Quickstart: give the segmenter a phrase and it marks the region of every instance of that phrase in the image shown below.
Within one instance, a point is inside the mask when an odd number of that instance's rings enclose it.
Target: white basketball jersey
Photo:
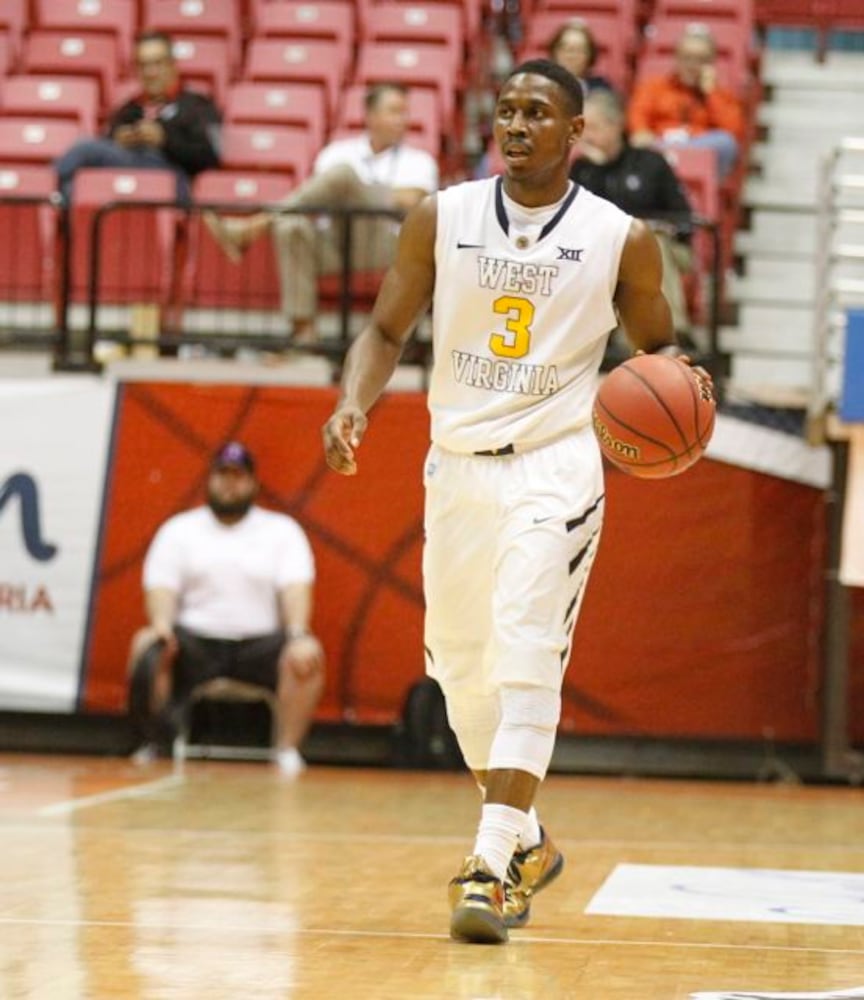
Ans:
[[[632,218],[610,203],[576,185],[531,246],[511,232],[499,177],[459,184],[437,193],[436,279],[433,306],[433,344],[435,360],[429,391],[432,440],[448,450],[466,453],[515,444],[538,445],[588,423],[608,334],[618,325],[613,303],[621,253]]]

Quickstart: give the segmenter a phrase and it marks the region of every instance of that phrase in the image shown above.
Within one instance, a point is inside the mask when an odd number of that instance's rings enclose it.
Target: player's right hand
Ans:
[[[326,460],[329,467],[342,475],[354,475],[357,471],[355,452],[361,441],[368,423],[366,416],[358,407],[349,404],[338,407],[322,428],[323,440]]]

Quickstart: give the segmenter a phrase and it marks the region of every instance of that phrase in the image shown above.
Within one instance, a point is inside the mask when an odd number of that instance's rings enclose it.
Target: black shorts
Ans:
[[[286,640],[282,630],[264,636],[239,640],[229,640],[203,637],[179,626],[174,629],[179,648],[173,667],[173,696],[182,699],[201,683],[218,678],[228,678],[262,686],[275,692],[277,688],[279,656]]]

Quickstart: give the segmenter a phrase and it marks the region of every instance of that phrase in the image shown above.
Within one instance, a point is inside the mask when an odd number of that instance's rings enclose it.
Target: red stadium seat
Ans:
[[[218,308],[278,309],[280,301],[279,282],[272,241],[265,238],[252,243],[238,265],[229,261],[197,213],[191,228],[190,254],[185,285],[184,303],[187,307]],[[263,205],[271,205],[279,202],[292,190],[293,184],[284,174],[216,170],[206,171],[197,177],[194,186],[194,197],[197,203],[217,207],[220,215],[247,213]]]
[[[311,168],[315,151],[307,129],[301,126],[279,126],[235,124],[224,124],[222,131],[222,167],[229,170],[262,171],[288,173],[297,184],[307,177]]]
[[[748,98],[749,84],[752,77],[747,69],[742,76],[736,66],[726,54],[718,52],[716,63],[718,83],[722,86],[729,88],[736,93],[746,102]],[[670,52],[646,52],[637,59],[634,83],[649,77],[671,73],[674,69],[674,54]]]
[[[137,24],[137,8],[134,0],[36,0],[36,25],[42,29],[60,30],[66,33],[95,33],[99,35],[113,37],[116,42],[121,73],[131,65],[133,39]]]
[[[239,70],[242,48],[242,33],[239,14],[236,0],[164,0],[143,0],[143,24],[145,29],[163,31],[173,36],[200,39],[215,38],[226,43],[232,74]]]
[[[10,69],[13,59],[13,46],[18,44],[17,40],[13,40],[11,33],[7,31],[0,31],[0,77],[4,76]]]
[[[437,159],[440,154],[442,138],[438,97],[433,91],[414,87],[408,91],[408,105],[409,125],[407,138],[408,142],[426,150]],[[365,111],[364,100],[366,87],[354,84],[348,87],[344,92],[335,127],[336,133],[355,134],[365,128]]]
[[[420,0],[424,6],[429,5],[451,9],[459,12],[462,22],[462,32],[464,40],[469,47],[480,40],[484,10],[487,5],[485,0],[463,0],[459,2],[455,0]],[[415,0],[356,0],[358,23],[358,35],[363,38],[364,32],[364,25],[369,13],[381,2],[390,3],[400,3],[414,6]]]
[[[231,79],[230,66],[230,45],[226,39],[212,36],[190,36],[173,36],[173,52],[183,83],[193,89],[197,89],[210,95],[218,106],[223,106],[228,85]]]
[[[33,164],[50,164],[84,134],[76,122],[55,118],[1,116],[0,121],[0,162],[4,165],[28,163]]]
[[[604,12],[576,18],[562,17],[560,12],[544,10],[536,13],[532,18],[527,29],[525,46],[519,60],[541,56],[548,57],[549,44],[557,31],[569,20],[581,20],[591,33],[597,46],[598,56],[592,72],[605,76],[621,90],[626,90],[632,75],[631,64],[638,42],[635,22],[627,24],[619,15]]]
[[[718,221],[720,213],[719,185],[716,159],[716,154],[711,150],[681,146],[665,147],[662,151],[685,189],[694,212],[712,221]]]
[[[434,90],[438,98],[442,127],[445,132],[453,128],[456,100],[457,82],[446,46],[432,43],[403,44],[392,42],[367,42],[360,45],[354,82],[366,85],[381,82],[399,82],[407,86]]]
[[[716,45],[718,60],[729,67],[731,78],[742,82],[745,87],[758,64],[758,52],[753,26],[733,19],[717,19],[710,22],[694,22],[691,18],[665,17],[656,19],[646,26],[643,55],[658,54],[673,54],[683,34],[688,27],[698,23],[709,29]]]
[[[98,237],[94,236],[94,222],[97,210],[110,202],[174,202],[177,176],[169,170],[125,170],[110,168],[86,168],[78,171],[74,179],[71,200],[71,223],[72,243],[70,292],[74,301],[88,301],[93,248],[98,252],[98,268],[97,299],[100,304],[167,302],[173,287],[173,266],[178,210],[166,207],[157,208],[145,205],[108,211],[101,216]]]
[[[461,74],[464,50],[464,41],[461,15],[457,8],[433,2],[412,4],[396,2],[376,3],[369,8],[362,30],[362,41],[387,41],[399,43],[431,42],[445,45],[452,59],[452,68],[457,77]]]
[[[0,7],[0,39],[2,39],[2,48],[5,54],[5,60],[0,60],[0,75],[4,74],[8,65],[17,57],[21,44],[22,37],[27,21],[28,5],[27,0],[4,0]]]
[[[713,24],[717,20],[725,21],[732,20],[744,25],[752,25],[754,20],[754,7],[753,0],[656,0],[654,11],[654,18],[677,17],[692,21],[699,21]]]
[[[119,44],[113,36],[82,32],[75,34],[57,30],[35,30],[30,32],[23,47],[22,70],[27,73],[86,76],[96,79],[100,86],[100,101],[103,106],[109,106],[113,101],[113,84],[119,69]]]
[[[620,53],[612,55],[609,50],[600,49],[592,72],[605,78],[621,92],[628,92],[632,75],[628,60],[622,60]],[[546,46],[527,48],[523,48],[519,54],[519,62],[537,58],[548,58],[548,51]]]
[[[37,302],[49,300],[53,297],[56,255],[56,210],[48,203],[56,188],[56,180],[53,169],[48,166],[23,165],[15,167],[7,166],[0,168],[0,231],[15,234],[15,238],[0,241],[0,300]]]
[[[351,62],[355,40],[355,20],[353,7],[339,0],[317,0],[313,2],[293,3],[282,0],[260,0],[253,6],[253,29],[255,38],[280,38],[294,41],[313,40],[335,42],[338,46],[340,63],[347,67]]]
[[[327,121],[324,88],[315,83],[294,83],[280,84],[264,82],[238,82],[229,87],[224,110],[225,121],[229,123],[263,125],[303,125],[307,129],[313,149],[318,150],[324,142]]]
[[[83,132],[92,134],[96,132],[99,113],[99,95],[98,84],[95,79],[34,75],[7,77],[0,89],[0,114],[41,118],[54,117],[76,121]]]
[[[254,38],[250,43],[247,50],[244,79],[253,81],[286,82],[312,82],[324,85],[327,101],[328,124],[335,112],[339,94],[345,80],[347,66],[342,57],[338,42],[313,39],[298,41],[269,38]]]
[[[712,150],[679,146],[672,146],[661,149],[687,194],[693,213],[714,223],[722,223],[722,206],[716,156]],[[704,269],[710,269],[713,259],[713,251],[711,241],[705,230],[696,230],[693,240],[694,251]]]

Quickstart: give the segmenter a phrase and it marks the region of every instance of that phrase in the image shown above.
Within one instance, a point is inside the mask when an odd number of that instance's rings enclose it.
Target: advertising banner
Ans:
[[[115,390],[114,383],[89,377],[72,377],[61,379],[0,381],[0,559],[0,710],[76,712],[89,614],[94,567],[98,552],[98,532],[109,451]]]

